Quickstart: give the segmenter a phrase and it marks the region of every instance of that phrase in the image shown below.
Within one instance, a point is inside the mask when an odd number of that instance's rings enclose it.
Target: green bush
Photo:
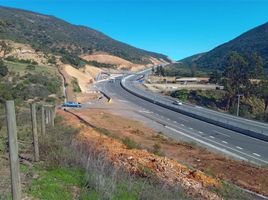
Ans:
[[[0,78],[6,76],[8,73],[8,69],[6,65],[4,63],[2,59],[0,59]]]
[[[29,64],[31,65],[27,65],[26,68],[27,70],[34,71],[36,67],[35,65]]]
[[[171,96],[177,98],[182,101],[184,101],[188,100],[188,98],[189,92],[187,90],[183,89],[184,90],[179,90],[171,93]]]
[[[124,137],[122,140],[122,143],[126,145],[129,149],[140,149],[141,147],[139,144],[132,140],[128,137]]]

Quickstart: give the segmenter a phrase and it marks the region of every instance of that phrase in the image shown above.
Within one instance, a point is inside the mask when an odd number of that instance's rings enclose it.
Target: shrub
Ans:
[[[129,149],[139,149],[142,147],[134,141],[132,140],[128,137],[124,137],[122,140],[122,143],[126,145]]]
[[[161,145],[158,143],[154,143],[153,147],[153,151],[152,152],[157,155],[161,156],[162,155],[161,150]]]
[[[8,73],[8,69],[6,65],[4,63],[2,59],[0,59],[0,78],[6,76]]]
[[[27,70],[31,70],[31,71],[35,70],[36,66],[31,64],[29,65],[27,65],[26,68]]]

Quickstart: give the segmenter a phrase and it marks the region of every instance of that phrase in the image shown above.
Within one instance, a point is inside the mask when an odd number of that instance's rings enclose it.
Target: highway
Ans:
[[[247,136],[240,133],[217,126],[191,117],[179,113],[168,109],[147,101],[134,95],[123,89],[120,83],[122,77],[115,78],[115,82],[103,81],[96,84],[97,87],[109,95],[114,100],[122,101],[130,106],[138,110],[146,110],[143,115],[157,123],[161,124],[166,129],[165,134],[175,139],[185,138],[189,141],[193,141],[211,150],[223,153],[234,158],[251,162],[260,165],[268,165],[268,143],[264,141]]]
[[[140,75],[134,75],[126,77],[122,80],[122,84],[124,88],[133,93],[141,97],[151,101],[162,106],[176,111],[202,120],[220,126],[236,131],[243,133],[256,138],[264,140],[268,143],[268,124],[262,123],[257,121],[249,120],[231,115],[215,111],[201,107],[188,104],[184,104],[178,107],[178,106],[171,104],[174,100],[173,98],[163,95],[145,90],[137,80]]]

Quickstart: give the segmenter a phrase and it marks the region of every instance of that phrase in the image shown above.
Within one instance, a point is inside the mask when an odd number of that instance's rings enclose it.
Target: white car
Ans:
[[[174,105],[182,105],[182,102],[178,100],[176,100],[171,103]]]

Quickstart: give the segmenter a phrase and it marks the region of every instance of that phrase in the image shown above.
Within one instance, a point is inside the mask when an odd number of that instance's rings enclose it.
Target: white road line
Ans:
[[[193,130],[193,128],[189,127],[190,130]]]
[[[141,110],[138,112],[143,113],[151,114],[152,112],[145,110]]]
[[[203,132],[201,131],[198,132],[201,134],[203,134]]]
[[[214,139],[216,137],[212,136],[209,136],[209,137]]]
[[[236,147],[236,148],[242,150],[244,148],[237,146]]]
[[[224,141],[222,141],[223,143],[228,144],[228,142]]]
[[[239,150],[218,142],[214,140],[208,139],[210,138],[202,137],[206,140],[216,144],[219,145],[219,146],[215,146],[215,145],[202,140],[197,138],[195,138],[200,136],[196,135],[196,137],[192,136],[188,134],[184,133],[173,128],[168,126],[164,126],[167,128],[176,132],[180,133],[180,134],[193,139],[199,142],[199,143],[208,144],[206,143],[210,144],[207,146],[211,146],[216,148],[215,149],[221,150],[221,151],[226,153],[226,150],[230,155],[234,155],[233,156],[241,159],[244,160],[250,161],[248,158],[244,157],[241,156],[230,151],[231,150],[239,153],[243,155],[254,159],[262,162],[266,164],[268,164],[268,161],[262,159],[257,157],[261,157],[262,156],[258,154],[254,156],[251,155],[253,154],[249,154]],[[252,162],[258,165],[259,164],[251,160],[251,162]],[[224,147],[223,148],[219,147],[220,146]],[[188,130],[183,130],[186,131]],[[229,148],[230,150],[228,150]]]
[[[214,132],[221,135],[228,137],[231,137],[228,135],[215,130],[212,131]]]
[[[256,153],[253,153],[253,155],[257,155],[256,156],[260,157],[262,156]]]
[[[127,103],[129,101],[118,99],[118,101]]]
[[[204,144],[211,147],[223,152],[225,152],[225,153],[233,155],[235,157],[239,158],[239,159],[248,161],[249,160],[243,157],[233,153],[227,150],[221,148],[209,143],[202,140],[196,138],[188,134],[186,134],[171,127],[167,126],[164,127],[180,134],[199,142],[200,143]]]

